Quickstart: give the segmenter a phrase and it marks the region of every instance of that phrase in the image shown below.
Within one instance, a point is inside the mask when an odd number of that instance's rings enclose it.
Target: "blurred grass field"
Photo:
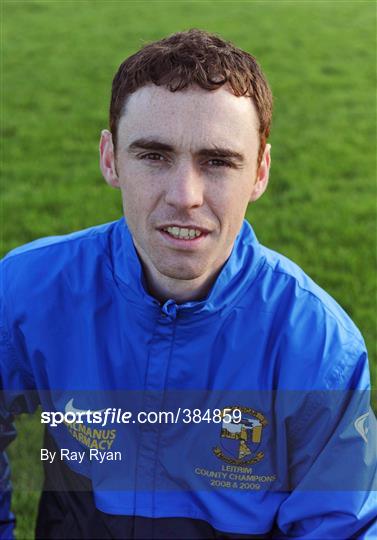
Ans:
[[[2,142],[1,229],[0,256],[16,246],[42,236],[65,233],[119,218],[121,213],[120,194],[106,187],[98,168],[98,141],[100,130],[107,125],[107,111],[112,77],[120,62],[143,43],[183,29],[197,27],[219,33],[256,56],[268,77],[276,99],[272,135],[272,174],[269,192],[249,210],[248,216],[261,242],[293,259],[343,306],[362,331],[369,349],[373,380],[377,375],[376,325],[376,108],[374,91],[376,80],[375,1],[265,1],[261,2],[181,1],[110,1],[74,1],[2,1],[2,91],[1,114]],[[38,417],[18,420],[19,436],[10,451],[14,472],[15,490],[13,504],[18,519],[17,538],[32,538],[38,493],[35,489],[40,472],[37,456],[40,445],[41,430]]]

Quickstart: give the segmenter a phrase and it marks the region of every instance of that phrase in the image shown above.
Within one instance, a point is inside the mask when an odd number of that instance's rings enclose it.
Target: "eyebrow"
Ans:
[[[212,147],[199,149],[195,154],[200,157],[210,157],[234,159],[240,163],[243,163],[245,159],[243,154],[234,150],[227,148],[223,148],[215,145]],[[141,138],[134,141],[128,146],[128,151],[132,152],[139,149],[155,151],[159,151],[174,152],[175,150],[173,146],[154,139]]]

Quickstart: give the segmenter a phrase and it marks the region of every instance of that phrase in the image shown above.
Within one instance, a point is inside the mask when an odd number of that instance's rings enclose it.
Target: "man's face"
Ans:
[[[257,159],[259,142],[257,113],[251,99],[247,97],[237,97],[225,86],[213,92],[194,87],[173,93],[163,87],[148,85],[129,96],[124,113],[119,122],[116,155],[114,159],[111,135],[107,130],[103,132],[101,142],[101,169],[108,183],[121,189],[125,217],[133,237],[134,243],[148,275],[176,280],[191,280],[195,283],[209,282],[215,277],[230,254],[250,200],[256,200],[263,192],[267,184],[269,164],[269,146],[265,151],[261,165],[257,172]]]

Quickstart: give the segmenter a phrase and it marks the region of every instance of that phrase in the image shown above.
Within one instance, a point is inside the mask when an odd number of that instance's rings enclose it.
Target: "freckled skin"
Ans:
[[[130,96],[119,123],[117,145],[115,157],[110,132],[102,131],[100,147],[102,173],[109,184],[121,190],[124,213],[145,272],[150,291],[160,300],[172,298],[179,302],[202,298],[207,292],[230,254],[249,202],[259,198],[267,187],[270,162],[270,145],[266,146],[262,161],[257,171],[257,160],[259,141],[257,114],[251,98],[237,97],[225,86],[211,92],[195,87],[173,93],[163,87],[147,85]],[[194,225],[207,231],[200,241],[190,247],[177,245],[161,232],[161,226],[168,225]],[[130,145],[140,139],[158,141],[170,146],[169,150],[137,148],[131,150]],[[237,153],[237,158],[200,153],[202,149],[211,150],[216,147]]]

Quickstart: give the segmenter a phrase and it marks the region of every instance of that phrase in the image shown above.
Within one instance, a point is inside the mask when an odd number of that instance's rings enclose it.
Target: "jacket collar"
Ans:
[[[206,315],[222,311],[228,311],[244,293],[254,280],[262,267],[265,259],[262,253],[262,249],[250,224],[245,219],[236,239],[230,256],[223,267],[206,298],[199,301],[192,301],[177,305],[173,299],[167,301],[163,306],[147,292],[143,270],[130,233],[124,218],[121,218],[116,224],[112,244],[113,271],[115,279],[122,292],[132,304],[145,308],[160,310],[167,305],[174,305],[182,317],[198,314]]]

